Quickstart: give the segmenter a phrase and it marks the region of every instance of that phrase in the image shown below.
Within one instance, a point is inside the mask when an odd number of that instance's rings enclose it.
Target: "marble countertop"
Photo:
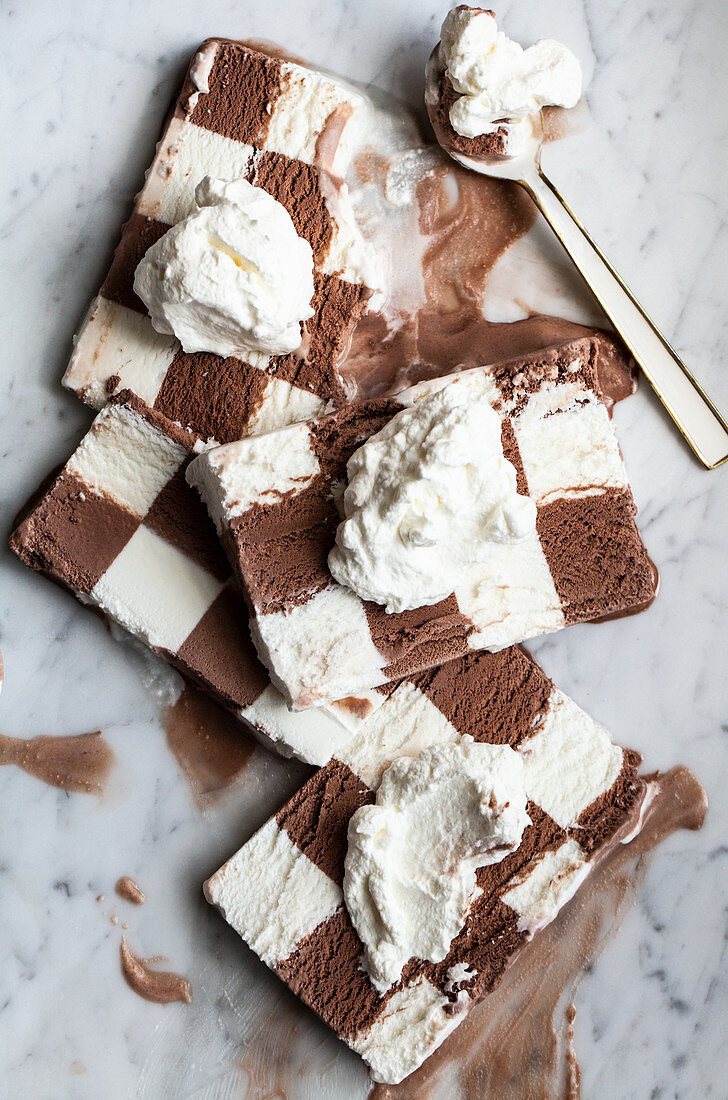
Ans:
[[[0,642],[6,663],[0,729],[8,735],[67,734],[102,728],[118,759],[105,797],[57,791],[11,767],[0,769],[0,997],[5,1043],[0,1056],[0,1095],[11,1097],[365,1097],[369,1086],[363,1066],[268,973],[201,898],[200,884],[300,782],[304,770],[258,750],[237,784],[201,810],[166,743],[157,696],[170,678],[137,652],[114,641],[102,623],[61,590],[31,573],[1,549]],[[3,177],[3,366],[1,507],[3,548],[16,511],[52,466],[68,457],[91,415],[58,385],[76,326],[101,277],[152,152],[164,112],[194,46],[208,34],[277,41],[311,61],[419,103],[423,64],[445,10],[431,0],[280,0],[273,6],[246,0],[153,0],[100,5],[92,0],[8,0],[3,4],[5,111],[11,146]],[[647,770],[687,763],[706,787],[711,806],[703,831],[672,836],[653,856],[639,901],[579,988],[575,1029],[584,1098],[699,1098],[726,1096],[728,983],[725,961],[728,845],[728,567],[728,470],[705,473],[683,445],[644,385],[615,415],[640,514],[641,531],[663,578],[658,602],[640,617],[564,631],[531,646],[549,675],[623,742],[642,751]],[[583,61],[592,123],[584,133],[548,150],[546,165],[590,229],[722,408],[728,408],[726,266],[728,148],[724,67],[728,30],[724,0],[501,0],[497,13],[511,36],[526,41],[550,35],[568,43]],[[194,1005],[159,1006],[140,1000],[122,981],[118,955],[121,924],[139,955],[165,955],[194,985]],[[113,885],[122,873],[136,878],[148,898],[138,909],[114,896]]]

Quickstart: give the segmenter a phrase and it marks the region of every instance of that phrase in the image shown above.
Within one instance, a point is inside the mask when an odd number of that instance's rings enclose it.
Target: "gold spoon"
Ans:
[[[531,134],[518,147],[516,155],[467,155],[453,148],[451,132],[443,124],[439,101],[442,72],[436,47],[427,66],[426,105],[437,138],[444,151],[465,168],[489,177],[512,181],[523,187],[532,198],[585,280],[589,288],[645,375],[668,413],[695,454],[707,469],[713,469],[728,460],[728,424],[577,218],[552,182],[545,176],[540,163],[543,140],[543,126],[540,112],[532,118]]]

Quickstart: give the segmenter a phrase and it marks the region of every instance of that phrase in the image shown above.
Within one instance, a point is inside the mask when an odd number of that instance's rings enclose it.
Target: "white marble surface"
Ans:
[[[144,684],[146,662],[112,640],[101,623],[63,592],[23,568],[1,550],[0,637],[7,672],[0,713],[2,732],[25,736],[103,728],[119,760],[106,798],[56,791],[10,767],[0,769],[0,999],[4,1043],[0,1049],[0,1095],[11,1097],[364,1097],[368,1087],[363,1067],[272,978],[200,898],[200,883],[298,783],[302,772],[260,751],[240,786],[203,814],[196,808],[163,738],[157,705]],[[127,0],[103,5],[91,0],[7,0],[2,4],[4,112],[10,147],[3,172],[2,471],[0,478],[3,543],[16,511],[51,466],[66,458],[91,417],[59,384],[74,327],[102,275],[153,146],[168,101],[195,44],[209,34],[273,39],[326,67],[419,101],[422,66],[444,10],[431,0],[388,0],[255,3],[251,0]],[[576,1041],[585,1098],[726,1097],[728,985],[725,966],[727,829],[728,470],[706,473],[697,466],[644,387],[616,416],[648,547],[662,573],[662,589],[655,607],[636,619],[569,629],[532,647],[551,676],[622,740],[643,752],[647,769],[687,762],[702,780],[713,803],[702,833],[673,836],[652,860],[641,902],[582,985],[577,1002]],[[728,174],[725,63],[728,35],[725,0],[502,0],[497,10],[510,34],[525,41],[548,34],[566,41],[583,60],[593,123],[585,133],[549,150],[546,163],[583,218],[723,408],[728,407],[726,297],[726,178]],[[121,981],[114,913],[129,925],[130,944],[143,955],[163,954],[193,982],[194,1006],[156,1006],[138,999]],[[113,883],[121,873],[135,876],[149,899],[140,910],[113,897]]]

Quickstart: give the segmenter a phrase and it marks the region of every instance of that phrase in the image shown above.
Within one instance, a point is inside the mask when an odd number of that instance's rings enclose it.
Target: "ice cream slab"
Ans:
[[[637,831],[650,787],[636,775],[639,755],[620,748],[570,699],[559,692],[523,649],[514,647],[497,654],[477,653],[401,682],[349,743],[322,769],[206,883],[206,895],[261,959],[369,1065],[375,1081],[397,1082],[417,1068],[463,1020],[469,1009],[492,991],[515,956],[567,903],[602,855]],[[362,945],[349,916],[342,889],[349,822],[356,810],[373,802],[384,770],[397,758],[416,756],[429,746],[462,742],[463,737],[513,748],[522,759],[529,823],[516,850],[497,863],[481,868],[463,927],[437,965],[412,957],[389,989],[379,993],[362,965]]]
[[[337,80],[235,42],[212,38],[196,53],[106,277],[75,340],[64,383],[97,410],[115,393],[125,389],[205,441],[222,443],[312,417],[355,396],[372,396],[463,365],[477,365],[484,345],[497,348],[490,357],[502,357],[505,344],[516,354],[579,335],[579,327],[556,318],[535,316],[507,325],[489,325],[475,299],[467,318],[452,300],[470,300],[473,260],[469,250],[475,233],[504,244],[530,223],[506,190],[477,202],[466,176],[433,145],[423,145],[419,130],[404,108],[388,101],[385,109]],[[174,337],[157,332],[134,286],[135,270],[145,254],[168,230],[197,209],[195,190],[204,176],[249,180],[279,201],[291,215],[296,229],[313,248],[315,316],[305,323],[301,348],[292,354],[242,360],[203,353],[184,353]],[[623,355],[608,339],[602,339],[605,370]],[[538,294],[529,311],[550,310],[557,302]],[[362,313],[368,316],[349,357],[349,343]],[[520,301],[518,285],[508,293]],[[513,301],[504,315],[513,318]]]
[[[127,392],[117,395],[96,418],[88,434],[39,500],[33,501],[11,538],[11,547],[22,561],[68,587],[83,603],[99,608],[106,616],[161,655],[243,719],[260,738],[286,755],[293,754],[310,763],[321,765],[385,697],[378,691],[363,693],[328,710],[295,715],[287,707],[257,657],[248,629],[248,614],[210,520],[196,492],[185,481],[185,469],[195,453],[192,438]]]
[[[542,352],[417,385],[393,397],[346,408],[332,415],[207,452],[190,465],[186,477],[201,491],[248,598],[254,642],[275,683],[297,709],[374,687],[479,649],[499,649],[550,630],[646,606],[655,594],[655,577],[634,521],[636,509],[614,431],[601,395],[597,374],[598,341],[585,337]],[[535,503],[535,523],[529,535],[513,545],[494,544],[484,560],[463,571],[453,593],[436,604],[393,613],[334,581],[327,562],[340,520],[348,460],[354,451],[401,412],[441,389],[466,380],[479,388],[500,419],[501,453],[515,468],[518,491]]]
[[[362,277],[366,251],[349,212],[345,185],[341,181],[347,159],[347,130],[362,102],[356,93],[315,72],[228,40],[210,39],[197,52],[115,254],[112,266],[77,336],[63,383],[98,410],[112,394],[126,389],[185,428],[209,441],[227,442],[247,434],[319,414],[329,402],[341,404],[344,390],[335,367],[369,294]],[[302,349],[287,356],[253,356],[254,363],[203,353],[185,354],[173,336],[157,333],[133,287],[135,269],[147,250],[171,227],[195,210],[195,187],[207,175],[229,180],[244,178],[269,193],[288,210],[298,234],[310,243],[314,260],[314,317],[305,325]]]

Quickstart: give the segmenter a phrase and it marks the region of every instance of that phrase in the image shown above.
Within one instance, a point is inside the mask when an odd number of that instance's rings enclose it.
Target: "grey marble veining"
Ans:
[[[246,0],[154,0],[100,5],[92,0],[5,0],[0,12],[4,44],[4,119],[11,132],[2,176],[3,331],[0,635],[6,671],[0,714],[2,732],[25,736],[103,728],[119,760],[105,799],[53,790],[11,768],[0,768],[0,998],[3,1038],[0,1096],[77,1097],[365,1097],[368,1085],[362,1065],[268,973],[201,899],[200,884],[301,779],[290,765],[260,751],[237,788],[204,813],[198,811],[166,745],[157,705],[146,686],[150,664],[111,638],[103,625],[66,594],[21,567],[3,547],[14,514],[51,466],[67,457],[91,415],[58,385],[74,330],[101,277],[151,155],[162,118],[192,48],[208,34],[276,40],[311,61],[419,104],[422,67],[445,9],[429,0],[319,0],[262,5]],[[725,954],[728,883],[728,567],[728,471],[706,473],[695,465],[645,386],[615,414],[645,540],[663,578],[655,607],[634,619],[569,629],[532,646],[548,673],[623,742],[641,750],[648,770],[688,763],[706,786],[712,806],[701,834],[676,834],[654,856],[639,903],[584,982],[577,998],[576,1042],[585,1099],[726,1097],[728,985]],[[514,0],[499,4],[497,13],[511,35],[525,41],[549,35],[567,42],[583,61],[592,121],[587,131],[547,150],[546,168],[721,407],[728,408],[726,266],[728,147],[725,69],[728,25],[724,0]],[[130,945],[142,955],[163,954],[193,982],[194,1004],[159,1007],[140,1000],[121,981],[115,916],[127,924]],[[149,900],[140,910],[114,897],[112,886],[121,873],[136,877]],[[273,1016],[291,1033],[287,1050],[272,1049],[265,1026]],[[564,286],[571,284],[558,252],[544,239],[544,258]]]

